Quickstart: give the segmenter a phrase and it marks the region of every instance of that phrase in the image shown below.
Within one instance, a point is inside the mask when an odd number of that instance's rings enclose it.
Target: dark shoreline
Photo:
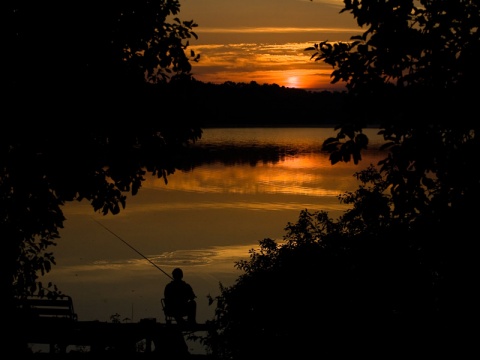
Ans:
[[[171,354],[158,352],[154,351],[149,353],[141,352],[131,353],[117,352],[113,351],[111,352],[100,352],[96,353],[88,352],[70,352],[62,354],[63,353],[37,353],[20,355],[22,359],[54,360],[69,359],[103,360],[113,358],[119,358],[131,360],[132,359],[156,359],[163,358],[172,360],[179,359],[186,360],[190,359],[195,360],[210,360],[214,358],[210,355],[198,354],[193,354],[177,356]]]

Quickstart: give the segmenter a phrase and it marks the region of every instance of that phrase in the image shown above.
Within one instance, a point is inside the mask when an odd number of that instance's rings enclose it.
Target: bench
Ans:
[[[68,296],[63,296],[52,299],[32,296],[18,301],[18,303],[22,312],[29,320],[54,319],[62,319],[70,321],[77,321],[77,315],[74,310],[72,297]]]
[[[97,321],[78,321],[73,306],[73,301],[69,296],[52,299],[35,297],[17,300],[18,320],[22,338],[26,345],[48,345],[50,353],[66,354],[68,346],[83,346],[90,347],[90,353],[101,353],[109,351],[117,351],[118,353],[137,352],[137,344],[141,341],[145,341],[145,352],[152,352],[152,343],[157,348],[171,348],[176,351],[176,346],[184,346],[176,343],[172,339],[181,339],[185,332],[190,333],[197,331],[207,331],[206,324],[198,324],[187,327],[172,326],[171,323],[166,324],[158,323],[155,318],[142,319],[137,323],[112,323]]]
[[[50,298],[33,296],[17,300],[17,308],[24,331],[26,337],[26,341],[30,343],[50,344],[50,352],[55,352],[56,345],[59,347],[61,352],[65,352],[65,345],[62,345],[66,335],[73,329],[77,322],[77,315],[74,310],[72,297],[68,296],[62,296],[54,298]]]

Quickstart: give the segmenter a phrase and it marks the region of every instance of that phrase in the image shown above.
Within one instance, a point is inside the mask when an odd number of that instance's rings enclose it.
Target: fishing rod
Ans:
[[[98,221],[92,218],[92,219],[120,240],[145,259],[149,262],[159,270],[171,279],[173,280],[173,277],[171,276],[153,262],[139,251],[111,230],[109,229],[104,225]]]

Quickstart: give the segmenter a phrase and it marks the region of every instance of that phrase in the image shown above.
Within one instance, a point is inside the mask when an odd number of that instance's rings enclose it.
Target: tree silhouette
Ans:
[[[354,16],[359,26],[366,29],[361,35],[355,36],[348,42],[331,43],[326,40],[306,49],[313,52],[311,59],[329,64],[333,67],[332,82],[344,81],[352,97],[356,97],[356,105],[352,110],[352,116],[368,116],[369,121],[374,118],[384,121],[386,113],[390,123],[403,122],[409,119],[434,119],[436,115],[445,120],[450,116],[459,117],[468,114],[468,108],[476,94],[475,85],[480,75],[476,63],[480,55],[478,47],[479,35],[477,28],[480,20],[478,5],[476,1],[391,1],[345,1],[341,13],[348,12]]]
[[[165,178],[175,170],[184,148],[201,137],[201,130],[196,119],[179,117],[178,101],[168,102],[169,88],[190,81],[191,62],[199,59],[194,53],[186,54],[189,38],[195,37],[193,21],[180,21],[176,16],[180,8],[179,2],[174,0],[144,1],[140,0],[108,1],[87,1],[80,2],[8,2],[5,14],[8,22],[5,46],[8,51],[2,71],[2,84],[5,103],[0,140],[0,232],[3,242],[3,257],[1,268],[2,303],[5,307],[7,335],[2,338],[11,349],[21,340],[21,330],[16,327],[14,298],[35,294],[54,296],[61,293],[53,284],[43,284],[38,277],[51,270],[56,261],[52,251],[65,220],[61,207],[67,202],[87,200],[95,211],[116,214],[126,205],[126,194],[135,195],[141,187],[145,174],[151,174]]]
[[[231,287],[220,286],[221,295],[210,300],[216,301],[216,316],[211,322],[211,330],[204,340],[211,352],[220,358],[239,359],[258,356],[308,357],[314,355],[375,355],[387,357],[409,354],[413,351],[439,355],[451,351],[460,352],[472,350],[476,342],[469,325],[477,311],[478,297],[476,289],[478,266],[475,258],[476,208],[480,200],[478,166],[478,125],[472,121],[478,95],[478,66],[480,43],[478,1],[389,1],[345,0],[342,12],[351,12],[365,32],[345,43],[322,42],[307,49],[313,51],[312,59],[333,65],[332,82],[344,81],[347,86],[348,108],[341,115],[337,136],[326,140],[322,146],[329,152],[332,165],[342,161],[362,162],[362,151],[368,147],[368,138],[362,131],[366,123],[377,124],[385,140],[383,148],[389,150],[385,159],[357,174],[360,184],[355,192],[343,194],[339,199],[352,207],[334,221],[324,212],[302,211],[297,222],[287,224],[284,242],[279,244],[271,239],[260,241],[260,250],[251,252],[249,261],[240,262],[235,265],[244,272]]]
[[[186,51],[191,37],[198,37],[193,30],[197,25],[192,21],[181,21],[177,18],[180,8],[179,0],[138,1],[128,0],[112,1],[100,1],[88,0],[80,2],[34,2],[14,1],[8,2],[6,16],[8,26],[5,47],[8,51],[3,72],[3,85],[9,101],[5,101],[18,116],[39,116],[46,112],[43,122],[54,117],[64,119],[78,118],[83,120],[95,117],[94,123],[104,116],[115,119],[126,111],[132,115],[139,110],[137,105],[147,106],[147,100],[141,102],[146,80],[150,83],[162,82],[179,77],[190,77],[190,60],[197,61],[199,57],[192,52],[187,56]]]

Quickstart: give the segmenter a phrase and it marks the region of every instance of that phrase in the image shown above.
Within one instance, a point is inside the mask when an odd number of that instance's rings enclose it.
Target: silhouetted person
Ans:
[[[172,272],[173,280],[165,286],[164,292],[165,306],[169,315],[173,316],[178,324],[184,323],[184,317],[187,316],[188,323],[192,324],[196,324],[196,301],[194,300],[196,296],[191,286],[183,280],[183,271],[179,268],[175,268]]]

